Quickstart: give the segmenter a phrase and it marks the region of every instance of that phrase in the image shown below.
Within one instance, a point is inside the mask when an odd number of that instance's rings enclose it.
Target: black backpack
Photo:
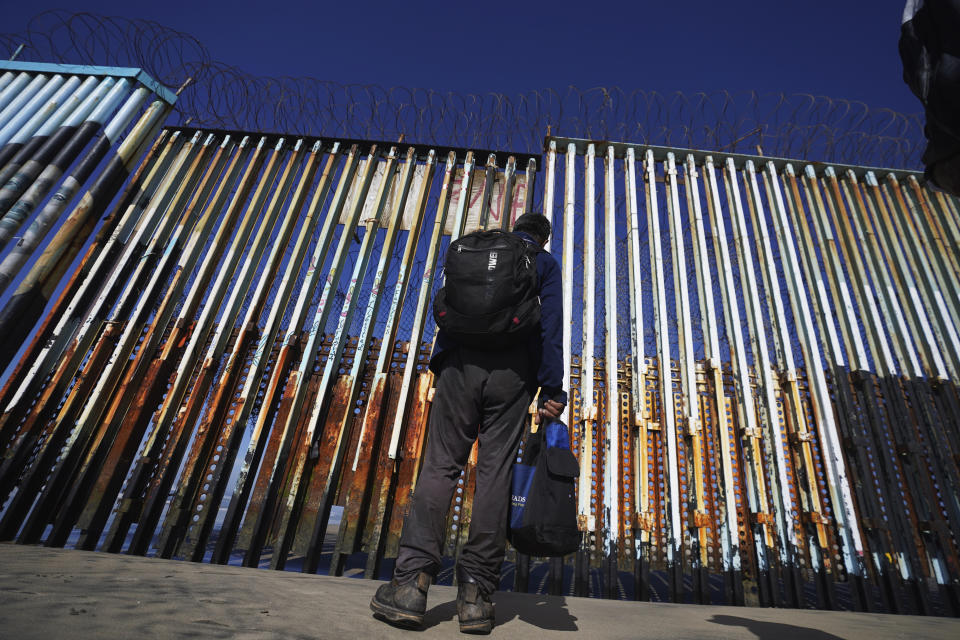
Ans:
[[[562,556],[579,549],[582,537],[577,522],[575,488],[575,479],[579,474],[579,464],[569,448],[569,439],[566,426],[560,420],[541,425],[537,433],[527,438],[521,462],[514,465],[511,486],[511,505],[508,523],[508,539],[518,552],[540,557]]]
[[[447,250],[444,267],[445,282],[436,295],[433,306],[433,314],[438,326],[456,341],[466,346],[487,349],[503,349],[517,344],[527,338],[540,324],[539,289],[535,258],[540,248],[516,235],[501,231],[478,231],[463,236],[453,242]]]

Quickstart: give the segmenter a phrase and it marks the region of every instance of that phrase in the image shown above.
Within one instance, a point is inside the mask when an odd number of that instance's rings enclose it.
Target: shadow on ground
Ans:
[[[841,636],[805,627],[787,624],[762,621],[726,615],[714,615],[707,621],[727,626],[741,626],[753,633],[761,640],[773,639],[778,640],[844,640]]]
[[[558,631],[578,631],[577,618],[568,611],[565,597],[549,597],[545,596],[517,598],[495,594],[493,597],[496,609],[496,624],[500,626],[516,619],[543,630]],[[455,600],[432,607],[425,613],[424,629],[455,619],[457,615]]]

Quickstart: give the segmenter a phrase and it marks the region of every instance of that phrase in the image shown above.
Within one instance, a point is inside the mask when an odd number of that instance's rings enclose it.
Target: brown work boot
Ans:
[[[489,634],[494,626],[495,618],[494,605],[491,601],[489,595],[482,591],[479,584],[471,578],[464,580],[458,577],[459,583],[458,587],[457,608],[461,633]]]
[[[426,610],[427,592],[432,580],[431,576],[424,572],[420,572],[415,579],[400,585],[395,579],[390,582],[379,587],[370,604],[376,618],[398,626],[411,629],[420,627],[423,622],[424,614]]]

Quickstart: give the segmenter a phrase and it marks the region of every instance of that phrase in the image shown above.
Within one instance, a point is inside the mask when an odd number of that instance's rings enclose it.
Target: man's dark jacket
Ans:
[[[561,269],[555,258],[548,252],[540,250],[536,255],[536,263],[539,285],[539,294],[541,306],[541,323],[539,339],[531,338],[527,345],[531,362],[537,365],[537,383],[541,387],[540,404],[551,399],[566,404],[567,396],[563,389],[563,350]],[[430,362],[430,369],[438,374],[443,353],[458,346],[455,340],[439,329]],[[523,232],[514,232],[521,238],[539,248],[539,244],[529,235]]]

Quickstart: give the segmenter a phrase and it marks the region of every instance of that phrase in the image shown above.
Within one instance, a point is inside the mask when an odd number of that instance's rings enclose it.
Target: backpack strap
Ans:
[[[532,246],[535,254],[546,250],[535,241],[527,233],[520,231],[522,232],[509,232],[521,238],[526,244]],[[519,234],[523,234],[522,236]]]

